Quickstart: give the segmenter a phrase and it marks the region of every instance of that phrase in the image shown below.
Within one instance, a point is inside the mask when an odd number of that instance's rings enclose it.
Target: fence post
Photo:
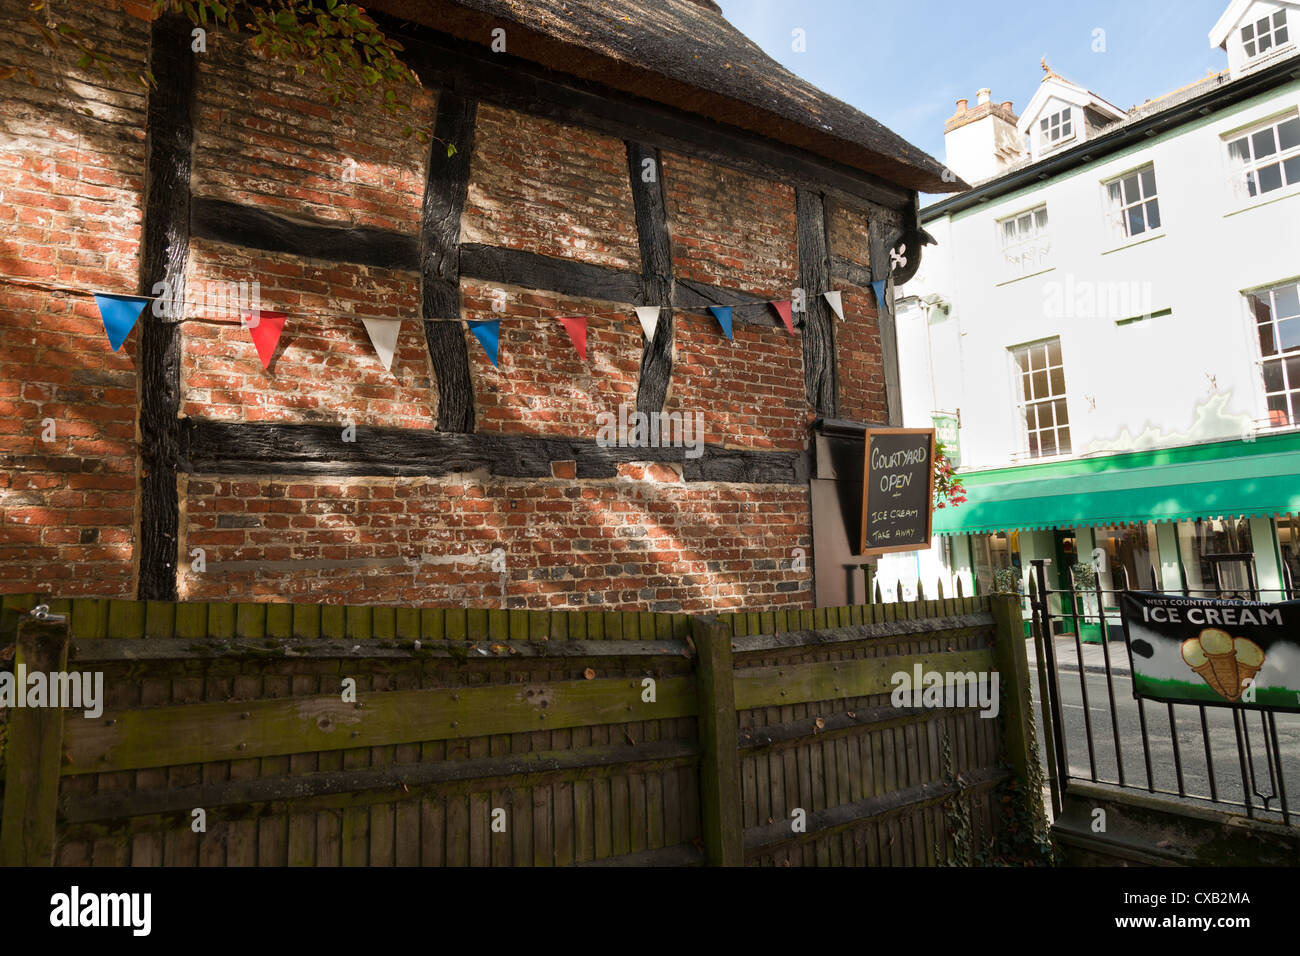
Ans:
[[[997,626],[993,651],[1005,693],[1003,699],[1004,739],[1007,756],[1018,779],[1023,785],[1032,779],[1031,770],[1037,770],[1034,754],[1035,728],[1032,713],[1032,699],[1020,601],[1016,595],[992,595],[991,610]],[[1036,803],[1041,803],[1041,793],[1029,794]]]
[[[58,793],[63,749],[63,708],[56,706],[16,707],[9,710],[5,751],[5,798],[0,826],[0,866],[52,866],[54,861]],[[70,629],[67,622],[47,622],[26,618],[19,621],[14,659],[15,693],[25,695],[26,687],[16,679],[18,674],[50,673],[66,671]]]
[[[739,758],[738,719],[735,704],[733,659],[730,629],[713,616],[692,617],[692,634],[697,653],[696,672],[699,735],[702,751],[700,770],[700,801],[703,840],[707,864],[713,866],[743,866],[743,829]]]

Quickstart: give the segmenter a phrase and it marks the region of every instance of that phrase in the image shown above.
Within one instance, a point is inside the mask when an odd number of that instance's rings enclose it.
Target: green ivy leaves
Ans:
[[[324,82],[326,99],[333,107],[372,97],[384,111],[396,115],[412,110],[411,95],[421,86],[418,78],[399,57],[403,45],[387,37],[361,6],[336,0],[271,0],[266,4],[245,0],[153,0],[154,17],[167,12],[183,13],[196,27],[218,26],[233,32],[250,31],[252,46],[267,56],[293,64],[298,74],[318,73]],[[107,81],[122,74],[146,87],[157,85],[152,73],[123,70],[110,54],[101,51],[73,25],[44,23],[35,16],[46,8],[46,0],[30,0],[27,21],[53,51],[69,44],[77,52],[76,68],[97,70]],[[401,135],[426,142],[433,138],[429,130],[406,124]],[[8,79],[20,71],[15,67],[0,68],[0,80]],[[40,85],[31,70],[22,71],[31,85]],[[454,155],[454,147],[447,143],[447,157]]]

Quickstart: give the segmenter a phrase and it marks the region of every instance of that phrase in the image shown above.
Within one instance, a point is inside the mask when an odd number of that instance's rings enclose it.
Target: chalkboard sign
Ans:
[[[891,552],[929,549],[931,542],[935,429],[884,429],[866,430],[862,520],[861,555],[875,555]]]

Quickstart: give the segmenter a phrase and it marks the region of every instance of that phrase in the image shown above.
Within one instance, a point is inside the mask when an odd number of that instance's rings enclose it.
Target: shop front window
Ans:
[[[1224,593],[1248,593],[1250,589],[1250,569],[1248,561],[1213,561],[1214,555],[1252,554],[1254,549],[1248,519],[1244,518],[1202,519],[1178,522],[1179,552],[1189,588],[1193,595],[1209,596],[1216,592],[1216,563],[1219,585]]]
[[[1010,583],[1019,591],[1018,582],[1022,577],[1020,554],[1019,531],[971,536],[972,546],[973,570],[980,594],[989,594],[1005,588]],[[1009,583],[1013,571],[1016,581]]]
[[[949,535],[940,537],[939,559],[942,576],[946,579],[945,588],[945,597],[951,597],[955,596],[956,581],[954,573],[954,564],[953,541]]]
[[[1283,566],[1283,587],[1287,589],[1286,598],[1291,599],[1300,598],[1300,590],[1296,590],[1300,582],[1300,517],[1292,514],[1278,519],[1277,524],[1278,539]]]
[[[1160,590],[1153,566],[1158,564],[1155,524],[1149,522],[1139,525],[1128,525],[1117,528],[1097,528],[1094,533],[1095,547],[1103,549],[1106,555],[1106,562],[1101,574],[1102,590]]]

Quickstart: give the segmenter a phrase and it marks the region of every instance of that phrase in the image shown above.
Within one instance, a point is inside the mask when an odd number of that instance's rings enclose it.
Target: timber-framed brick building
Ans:
[[[0,0],[1,65],[34,71],[40,85],[8,80],[1,108],[0,241],[0,592],[119,598],[697,611],[809,606],[853,577],[814,532],[820,442],[848,441],[863,423],[901,424],[892,318],[879,315],[871,283],[910,277],[927,238],[917,223],[917,194],[965,188],[936,162],[871,119],[787,72],[734,29],[709,0],[375,1],[368,11],[398,40],[423,84],[412,121],[361,106],[329,108],[315,80],[251,51],[246,39],[209,29],[205,52],[194,52],[187,19],[146,17],[141,4],[98,0],[59,11],[131,69],[152,69],[155,89],[102,79],[43,49],[22,0]],[[256,280],[263,308],[288,315],[274,358],[265,369],[239,320],[145,312],[119,352],[108,347],[92,292],[136,294]],[[597,441],[597,417],[620,408],[703,416],[703,447],[623,447]],[[377,360],[363,320],[401,320],[390,371]],[[496,365],[464,323],[501,319]],[[797,290],[807,294],[791,335],[773,305]],[[587,316],[585,361],[556,317]],[[661,306],[653,337],[646,338],[634,308]],[[707,306],[731,306],[734,335],[727,339]],[[433,129],[432,145],[401,134],[407,121]],[[820,293],[841,292],[843,321]]]

